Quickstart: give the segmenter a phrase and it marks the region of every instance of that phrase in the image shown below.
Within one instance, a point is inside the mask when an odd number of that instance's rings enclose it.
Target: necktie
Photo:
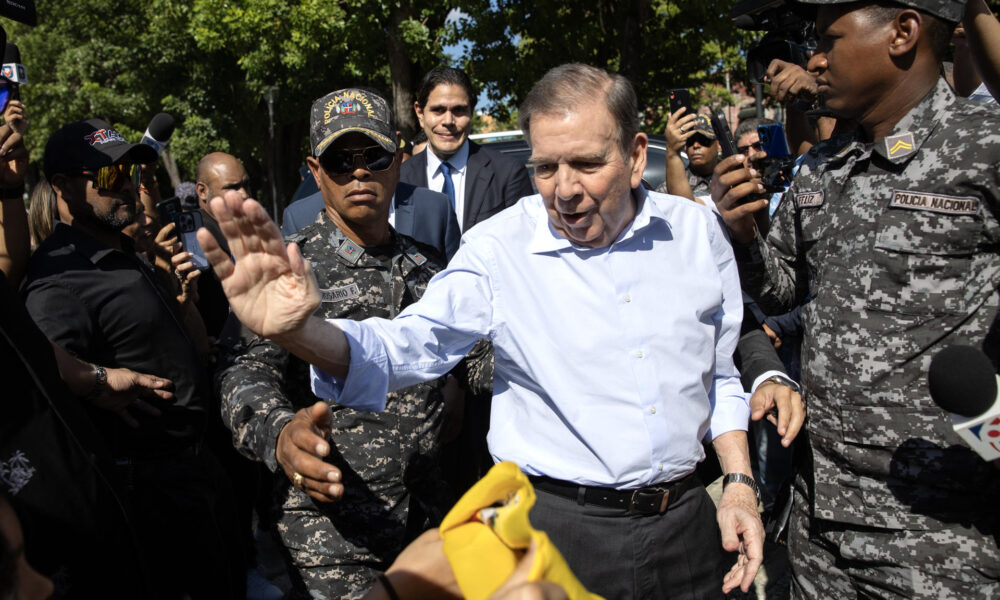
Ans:
[[[444,176],[444,182],[442,190],[449,198],[453,211],[456,211],[456,201],[454,184],[451,177],[452,167],[448,162],[443,162],[441,165],[441,170]]]

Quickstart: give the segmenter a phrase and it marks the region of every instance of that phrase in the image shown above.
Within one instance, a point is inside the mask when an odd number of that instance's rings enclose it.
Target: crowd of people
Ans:
[[[41,181],[25,196],[27,117],[19,99],[0,107],[0,348],[8,387],[0,419],[0,597],[19,598],[719,598],[749,592],[767,552],[787,552],[792,568],[778,598],[991,598],[1000,596],[1000,467],[964,445],[926,388],[928,364],[940,348],[973,345],[997,362],[1000,255],[1000,111],[1000,25],[982,0],[908,0],[890,3],[799,0],[816,6],[817,47],[805,66],[774,59],[767,71],[772,99],[784,105],[790,168],[776,186],[765,138],[780,124],[760,117],[719,132],[705,116],[680,107],[666,122],[666,181],[654,192],[643,185],[649,139],[639,128],[640,101],[626,77],[578,63],[555,66],[536,82],[520,107],[519,124],[531,151],[529,166],[469,139],[478,94],[464,71],[434,67],[421,80],[413,107],[425,140],[403,142],[387,97],[366,86],[332,90],[311,106],[307,181],[316,190],[286,207],[280,228],[251,196],[248,175],[237,156],[208,150],[190,185],[162,194],[155,175],[158,147],[128,141],[101,118],[68,123],[46,140]],[[279,547],[288,585],[275,586],[260,571],[262,537]],[[526,508],[535,534],[530,545],[511,546],[510,512]],[[941,63],[954,39],[955,68],[946,74]],[[719,137],[729,135],[737,153],[724,157]],[[509,562],[483,549],[499,539]]]

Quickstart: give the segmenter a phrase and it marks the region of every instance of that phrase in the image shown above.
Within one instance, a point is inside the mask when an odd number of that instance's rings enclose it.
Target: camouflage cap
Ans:
[[[689,131],[694,131],[706,137],[710,140],[715,140],[716,136],[715,132],[708,118],[703,115],[699,115],[686,130]]]
[[[894,0],[895,4],[914,8],[921,11],[939,18],[950,23],[956,23],[962,20],[965,10],[966,0]],[[801,3],[817,5],[828,4],[845,4],[857,2],[857,0],[796,0]]]
[[[319,156],[340,136],[353,131],[363,133],[389,152],[396,152],[396,132],[393,114],[385,99],[374,93],[362,89],[350,88],[333,92],[322,97],[314,102],[311,109],[310,138],[313,156]]]

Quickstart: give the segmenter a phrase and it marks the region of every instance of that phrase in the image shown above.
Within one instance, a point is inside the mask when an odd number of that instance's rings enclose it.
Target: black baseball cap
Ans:
[[[314,102],[311,109],[310,130],[310,138],[313,156],[318,157],[338,138],[347,133],[355,131],[365,134],[388,152],[396,153],[397,148],[395,123],[391,109],[385,99],[372,92],[355,88],[349,88],[333,92],[322,97]]]
[[[145,164],[156,161],[158,157],[156,150],[148,145],[127,142],[121,134],[105,121],[98,119],[89,119],[66,125],[52,134],[46,144],[43,159],[43,166],[46,177],[50,179],[56,174],[82,170],[95,170],[105,166],[122,162]]]
[[[953,24],[958,23],[964,16],[966,0],[894,0],[894,3],[919,10]],[[853,3],[858,0],[797,0],[801,3],[817,5],[832,4],[844,4]]]

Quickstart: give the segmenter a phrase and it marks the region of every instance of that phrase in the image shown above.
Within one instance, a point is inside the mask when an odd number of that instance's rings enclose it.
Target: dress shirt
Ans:
[[[450,265],[431,282],[423,298],[392,320],[334,321],[346,334],[352,355],[347,379],[337,379],[313,367],[313,390],[320,398],[337,398],[343,404],[380,410],[387,391],[442,375],[458,362],[480,337],[490,337],[495,347],[494,397],[488,443],[494,459],[514,461],[528,474],[544,475],[585,485],[634,488],[675,480],[692,472],[704,455],[701,440],[748,427],[749,408],[732,358],[742,323],[742,297],[732,249],[712,209],[682,198],[637,190],[638,214],[613,244],[599,249],[574,245],[552,229],[540,195],[531,196],[469,231]]]
[[[446,160],[452,167],[452,180],[455,191],[455,208],[456,216],[460,229],[463,223],[465,198],[465,182],[467,174],[467,166],[469,154],[469,143],[467,139],[457,152]],[[443,193],[444,177],[441,165],[444,161],[435,155],[432,149],[428,146],[427,151],[427,174],[428,188],[434,191]]]

